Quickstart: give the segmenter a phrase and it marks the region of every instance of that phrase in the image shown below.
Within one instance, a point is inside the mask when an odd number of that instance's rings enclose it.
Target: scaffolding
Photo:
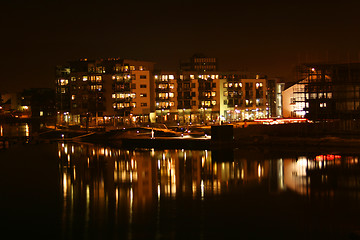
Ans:
[[[360,119],[360,63],[349,63],[345,64],[305,64],[297,68],[298,78],[298,86],[294,92],[295,97],[297,102],[304,107],[305,117],[314,120],[341,119]]]

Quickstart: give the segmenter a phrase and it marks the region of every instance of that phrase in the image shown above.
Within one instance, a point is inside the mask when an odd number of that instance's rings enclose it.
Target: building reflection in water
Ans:
[[[63,219],[66,227],[72,228],[75,214],[84,221],[84,228],[90,228],[91,218],[104,225],[111,219],[117,223],[130,224],[142,213],[159,206],[161,199],[170,199],[178,197],[188,197],[201,200],[232,191],[236,188],[258,186],[266,186],[269,192],[280,192],[289,190],[305,196],[321,196],[332,197],[338,189],[356,189],[348,193],[357,197],[360,183],[356,170],[359,164],[358,157],[333,155],[320,155],[285,158],[267,159],[262,156],[245,156],[240,152],[234,151],[230,158],[218,159],[219,154],[214,154],[206,150],[121,150],[92,145],[65,143],[59,143],[58,152],[61,175],[61,186],[64,206]],[[351,174],[341,175],[345,170]]]

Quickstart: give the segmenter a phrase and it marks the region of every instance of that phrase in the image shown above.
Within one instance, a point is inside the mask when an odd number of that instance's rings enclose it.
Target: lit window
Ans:
[[[169,79],[172,80],[174,80],[174,75],[169,75]]]
[[[59,82],[60,85],[63,86],[68,84],[68,80],[66,79],[60,79]]]
[[[72,95],[71,98],[73,100],[75,100],[75,95]]]
[[[83,76],[83,81],[87,81],[88,80],[88,76]]]
[[[112,98],[115,99],[116,98],[116,94],[112,94]]]
[[[216,96],[216,92],[214,91],[211,93],[212,97],[215,97]]]
[[[196,77],[194,75],[190,75],[190,79],[194,79]]]
[[[147,97],[147,94],[146,93],[142,93],[141,92],[140,97]]]
[[[214,99],[212,102],[213,107],[214,106],[216,105],[216,101]]]
[[[170,98],[173,98],[174,97],[174,93],[172,92],[170,92],[169,95]]]
[[[170,106],[175,106],[175,103],[174,102],[170,102]]]
[[[174,84],[169,84],[169,88],[172,89],[174,89]]]

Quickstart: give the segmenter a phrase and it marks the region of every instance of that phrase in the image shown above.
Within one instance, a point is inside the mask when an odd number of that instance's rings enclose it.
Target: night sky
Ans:
[[[36,87],[53,87],[55,66],[70,60],[116,57],[154,61],[160,69],[176,70],[180,60],[184,60],[196,53],[201,53],[218,58],[220,70],[244,70],[265,74],[270,77],[282,77],[289,82],[296,65],[303,62],[359,61],[360,55],[360,1],[245,1],[199,1],[69,1],[25,1],[9,0],[0,4],[1,37],[0,92],[9,91],[20,91],[25,88]]]

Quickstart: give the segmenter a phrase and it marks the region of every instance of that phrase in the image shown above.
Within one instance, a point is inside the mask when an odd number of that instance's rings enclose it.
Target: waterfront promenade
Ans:
[[[205,128],[208,134],[193,136],[186,134],[171,136],[152,137],[148,135],[128,135],[118,138],[113,138],[115,130],[109,131],[92,131],[60,129],[61,130],[49,130],[48,132],[40,133],[39,137],[43,139],[83,142],[87,142],[108,145],[125,148],[152,148],[163,149],[167,148],[172,149],[176,148],[193,149],[243,148],[254,147],[269,148],[298,149],[336,148],[354,152],[360,151],[360,133],[356,128],[348,129],[342,128],[332,123],[296,123],[292,124],[267,125],[257,124],[249,124],[246,128],[242,125],[236,124],[205,126],[197,126],[198,129]],[[224,134],[222,138],[215,138],[213,132],[215,128],[228,128],[231,127],[232,131]]]

